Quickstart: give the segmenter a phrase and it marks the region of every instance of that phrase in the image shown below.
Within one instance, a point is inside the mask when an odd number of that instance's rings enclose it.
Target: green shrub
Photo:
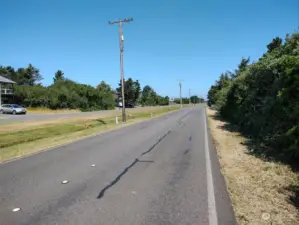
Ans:
[[[281,156],[287,159],[299,160],[299,60],[299,34],[295,34],[286,38],[285,43],[273,42],[268,45],[268,52],[256,62],[250,65],[246,65],[240,68],[241,63],[235,73],[231,77],[230,83],[226,85],[220,85],[223,81],[223,74],[216,83],[209,91],[208,102],[216,105],[220,115],[238,126],[240,130],[251,136],[260,144],[266,147],[264,150]],[[243,58],[241,62],[245,62]]]

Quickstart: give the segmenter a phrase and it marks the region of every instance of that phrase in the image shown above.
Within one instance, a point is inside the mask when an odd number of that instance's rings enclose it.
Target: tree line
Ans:
[[[124,81],[124,88],[125,86],[124,93],[126,103],[131,104],[136,104],[144,106],[168,105],[169,103],[169,97],[167,96],[164,97],[157,94],[155,90],[150,86],[148,85],[144,86],[142,90],[139,81],[137,80],[134,81],[132,78],[128,78],[128,79]],[[119,82],[119,86],[116,90],[120,101],[122,94],[121,89],[122,87],[121,82]]]
[[[255,62],[250,63],[250,58],[242,58],[239,65],[235,71],[228,71],[220,75],[219,79],[210,88],[208,94],[208,105],[216,108],[220,116],[235,124],[239,129],[250,137],[258,147],[258,153],[267,156],[275,157],[287,161],[298,161],[299,157],[299,33],[294,33],[290,35],[287,34],[284,40],[278,37],[274,38],[267,46],[267,50],[262,57]]]
[[[188,103],[194,104],[203,103],[205,102],[204,99],[199,97],[195,95],[191,96],[189,97],[191,98],[182,98],[182,104],[190,104]],[[174,101],[174,103],[179,104],[180,104],[181,101],[180,98],[175,98]]]
[[[60,109],[64,108],[73,109],[81,109],[82,111],[111,109],[115,107],[115,102],[121,101],[121,81],[115,92],[106,82],[102,81],[95,87],[85,84],[80,84],[65,77],[64,72],[59,70],[53,75],[53,82],[50,86],[45,86],[41,84],[43,77],[40,73],[39,69],[30,64],[25,68],[21,68],[15,69],[10,66],[0,66],[0,75],[16,82],[13,86],[14,92],[12,102],[28,107],[44,107],[52,109]],[[159,96],[153,88],[146,84],[141,91],[140,81],[129,78],[124,81],[125,89],[125,97],[126,103],[136,104],[145,106],[168,105],[169,103],[169,96]]]

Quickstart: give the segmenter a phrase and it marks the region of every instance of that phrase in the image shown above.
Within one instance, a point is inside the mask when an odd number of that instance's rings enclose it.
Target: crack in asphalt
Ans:
[[[99,199],[103,198],[106,191],[110,188],[117,184],[117,183],[132,167],[139,162],[152,162],[154,161],[140,160],[137,157],[133,162],[122,171],[111,183],[103,188],[100,192],[97,197],[97,199]],[[146,151],[141,154],[140,156],[143,156],[147,154],[155,148],[165,137],[171,133],[171,130],[168,131],[168,132],[158,139],[159,140]]]
[[[103,198],[106,191],[113,186],[120,180],[122,176],[126,174],[129,170],[131,168],[138,162],[138,158],[136,158],[134,162],[133,160],[133,163],[132,163],[127,167],[117,176],[115,180],[114,180],[108,185],[102,189],[97,197],[97,199],[99,199]]]
[[[163,135],[163,136],[159,138],[157,142],[153,145],[146,151],[141,154],[141,156],[142,156],[152,151],[165,137],[171,133],[171,130],[168,131],[168,132]]]
[[[135,165],[139,162],[154,162],[152,161],[143,161],[136,158],[133,162],[122,171],[112,182],[103,188],[100,192],[97,197],[97,199],[100,199],[104,197],[106,191],[115,185],[116,185],[119,180]],[[161,137],[147,150],[140,155],[140,157],[141,157],[147,154],[153,150],[166,136],[170,134],[172,130],[171,129]],[[183,119],[191,112],[188,112],[179,119],[176,126],[181,124]]]

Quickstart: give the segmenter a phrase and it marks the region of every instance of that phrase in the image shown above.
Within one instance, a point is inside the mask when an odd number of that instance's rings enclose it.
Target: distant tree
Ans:
[[[138,97],[139,99],[141,89],[140,84],[138,80],[137,80],[133,82],[134,97],[134,104],[136,104]]]
[[[216,85],[212,85],[209,90],[208,93],[208,97],[207,95],[208,101],[208,105],[211,106],[215,104],[217,100],[217,96],[216,95],[218,91],[218,89]]]
[[[124,82],[126,84],[124,85],[125,87],[124,93],[125,97],[125,102],[128,103],[134,104],[136,102],[134,101],[135,97],[134,82],[132,79],[133,78],[127,78],[129,79]]]
[[[128,80],[125,80],[124,83],[124,88],[125,102],[127,103],[136,104],[141,89],[140,88],[140,84],[138,80],[134,81],[132,78],[128,78]],[[121,99],[122,93],[122,86],[120,81],[119,86],[116,90],[118,94],[119,95]]]
[[[189,98],[182,98],[182,104],[189,104]],[[180,104],[181,102],[180,98],[175,98],[174,101],[176,104]]]
[[[228,73],[223,73],[225,74],[221,74],[219,80],[216,81],[214,85],[211,86],[208,92],[208,105],[211,106],[216,104],[216,103],[219,99],[219,95],[220,91],[228,87],[231,82],[231,78],[230,78]],[[236,71],[244,69],[243,66],[240,66],[241,64],[244,65],[241,60],[241,62],[237,70]],[[239,72],[236,72],[237,73],[233,75],[235,76],[239,76]],[[233,77],[232,79],[234,79]]]
[[[195,95],[190,97],[191,101],[191,103],[195,104],[199,103],[199,99],[198,96]]]
[[[1,66],[0,67],[0,75],[14,81],[18,83],[18,75],[14,68],[13,68],[10,66],[5,67]]]
[[[278,48],[282,45],[282,39],[278,37],[274,38],[271,42],[271,43],[268,44],[267,47],[269,53]]]
[[[17,71],[17,76],[16,74],[17,79],[17,81],[16,79],[17,84],[22,85],[27,85],[31,86],[39,84],[39,80],[40,82],[43,78],[40,74],[40,70],[31,65],[33,64],[29,64],[27,68],[19,68]]]
[[[182,103],[185,104],[189,104],[189,98],[182,98]]]
[[[175,98],[174,101],[174,103],[179,104],[180,104],[180,98]]]
[[[233,79],[237,77],[243,72],[245,71],[248,66],[250,61],[250,57],[246,58],[242,57],[241,62],[239,64],[237,69],[236,69],[234,74],[231,74],[231,78]],[[223,75],[227,77],[225,77],[226,79],[229,75],[226,73]]]
[[[155,98],[156,94],[152,88],[148,85],[144,86],[144,87],[142,91],[141,104],[144,105],[156,105]]]
[[[104,106],[108,108],[109,108],[109,106],[112,101],[114,102],[116,102],[114,101],[118,99],[115,99],[114,92],[111,88],[106,82],[102,81],[101,82],[98,86],[97,84],[97,88],[101,94],[101,99],[103,103]]]
[[[65,78],[64,77],[64,73],[60,70],[58,70],[55,74],[53,80],[54,84],[55,83],[59,80],[64,80]]]
[[[148,85],[144,86],[144,87],[142,91],[142,97],[145,101],[149,96],[150,92],[154,91],[153,90],[149,85]]]
[[[39,81],[43,80],[43,78],[40,74],[40,73],[39,69],[38,69],[31,65],[33,64],[29,64],[26,70],[26,74],[28,79],[28,83],[31,87],[32,86],[36,84],[39,84]]]
[[[97,84],[97,89],[99,89],[101,91],[108,92],[112,91],[111,86],[110,88],[110,84],[109,86],[105,81],[101,81],[101,82],[98,86]]]
[[[169,105],[169,98],[170,97],[166,96],[164,98],[164,104],[162,105]]]

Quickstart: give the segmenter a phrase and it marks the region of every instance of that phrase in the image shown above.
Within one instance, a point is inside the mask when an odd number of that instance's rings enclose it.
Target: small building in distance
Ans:
[[[0,106],[4,103],[9,103],[9,101],[11,101],[13,97],[13,84],[15,84],[15,82],[0,75]]]

